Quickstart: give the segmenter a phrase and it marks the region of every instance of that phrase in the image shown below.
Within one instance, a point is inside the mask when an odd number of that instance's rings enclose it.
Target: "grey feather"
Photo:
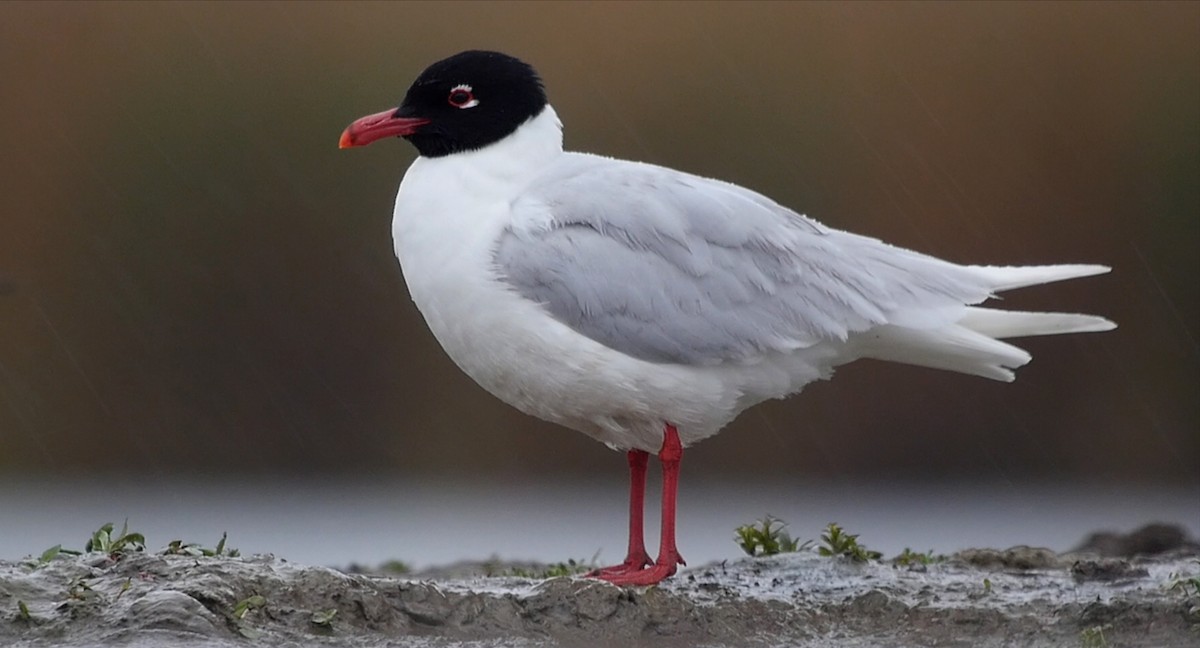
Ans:
[[[965,305],[977,303],[992,295],[989,282],[971,269],[886,244],[874,239],[829,229],[745,188],[655,166],[569,153],[561,163],[544,175],[513,204],[516,221],[498,240],[494,260],[498,275],[521,295],[543,305],[552,316],[588,337],[623,353],[651,362],[699,365],[752,361],[767,354],[785,353],[826,340],[841,340],[884,323],[925,330],[951,323],[963,314]]]

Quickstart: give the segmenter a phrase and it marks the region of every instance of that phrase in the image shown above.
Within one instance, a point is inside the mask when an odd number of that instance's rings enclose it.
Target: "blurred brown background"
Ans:
[[[395,189],[414,152],[402,141],[339,152],[336,139],[349,120],[397,104],[412,78],[433,61],[466,48],[502,49],[538,66],[566,128],[567,147],[662,164],[743,184],[829,224],[958,261],[982,263],[1099,262],[1115,267],[1111,275],[1011,293],[1008,307],[1093,312],[1120,322],[1114,333],[1021,341],[1036,357],[1012,385],[915,368],[858,362],[792,400],[762,405],[689,454],[690,472],[847,476],[1113,478],[1196,483],[1200,457],[1200,3],[848,4],[190,4],[0,4],[0,343],[0,474],[107,472],[494,475],[516,480],[522,473],[622,472],[623,460],[583,436],[525,417],[496,401],[459,373],[438,347],[409,300],[391,249],[389,221]]]

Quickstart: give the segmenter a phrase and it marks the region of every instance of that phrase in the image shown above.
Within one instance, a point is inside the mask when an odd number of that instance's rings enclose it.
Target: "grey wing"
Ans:
[[[534,184],[513,206],[516,218],[497,243],[494,259],[498,275],[524,297],[541,304],[552,316],[586,336],[623,353],[652,362],[698,365],[751,361],[766,354],[792,351],[826,340],[845,340],[849,334],[886,323],[925,328],[952,321],[961,315],[965,304],[986,300],[990,292],[984,282],[967,268],[849,233],[828,229],[745,188],[649,165],[573,154],[563,166]]]

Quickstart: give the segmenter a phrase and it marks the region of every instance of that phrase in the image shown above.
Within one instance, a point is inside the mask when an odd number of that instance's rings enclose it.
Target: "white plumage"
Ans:
[[[856,358],[873,358],[948,370],[1008,381],[1031,356],[1000,338],[1112,329],[1111,321],[1088,315],[1013,312],[971,306],[1000,291],[1106,272],[1104,265],[1065,265],[1017,267],[961,266],[820,225],[744,188],[659,167],[562,151],[561,123],[550,106],[511,135],[483,149],[413,162],[399,190],[393,224],[394,243],[412,296],[435,336],[460,368],[497,397],[534,416],[580,430],[613,447],[658,451],[664,420],[675,425],[685,446],[714,434],[744,409],[769,398],[783,398]]]

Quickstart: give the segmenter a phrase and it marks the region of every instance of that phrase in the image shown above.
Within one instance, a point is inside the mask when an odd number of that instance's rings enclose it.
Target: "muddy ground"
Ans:
[[[0,563],[0,646],[353,646],[442,647],[475,646],[991,646],[1200,647],[1200,579],[1200,549],[1184,539],[1156,545],[1154,533],[1149,545],[1113,535],[1093,537],[1080,551],[1064,554],[1030,547],[967,550],[928,564],[858,563],[809,551],[688,568],[656,588],[622,588],[580,577],[485,576],[506,573],[537,574],[544,566],[476,563],[410,576],[387,576],[300,565],[273,556],[211,557],[132,551],[113,557],[100,553]]]

